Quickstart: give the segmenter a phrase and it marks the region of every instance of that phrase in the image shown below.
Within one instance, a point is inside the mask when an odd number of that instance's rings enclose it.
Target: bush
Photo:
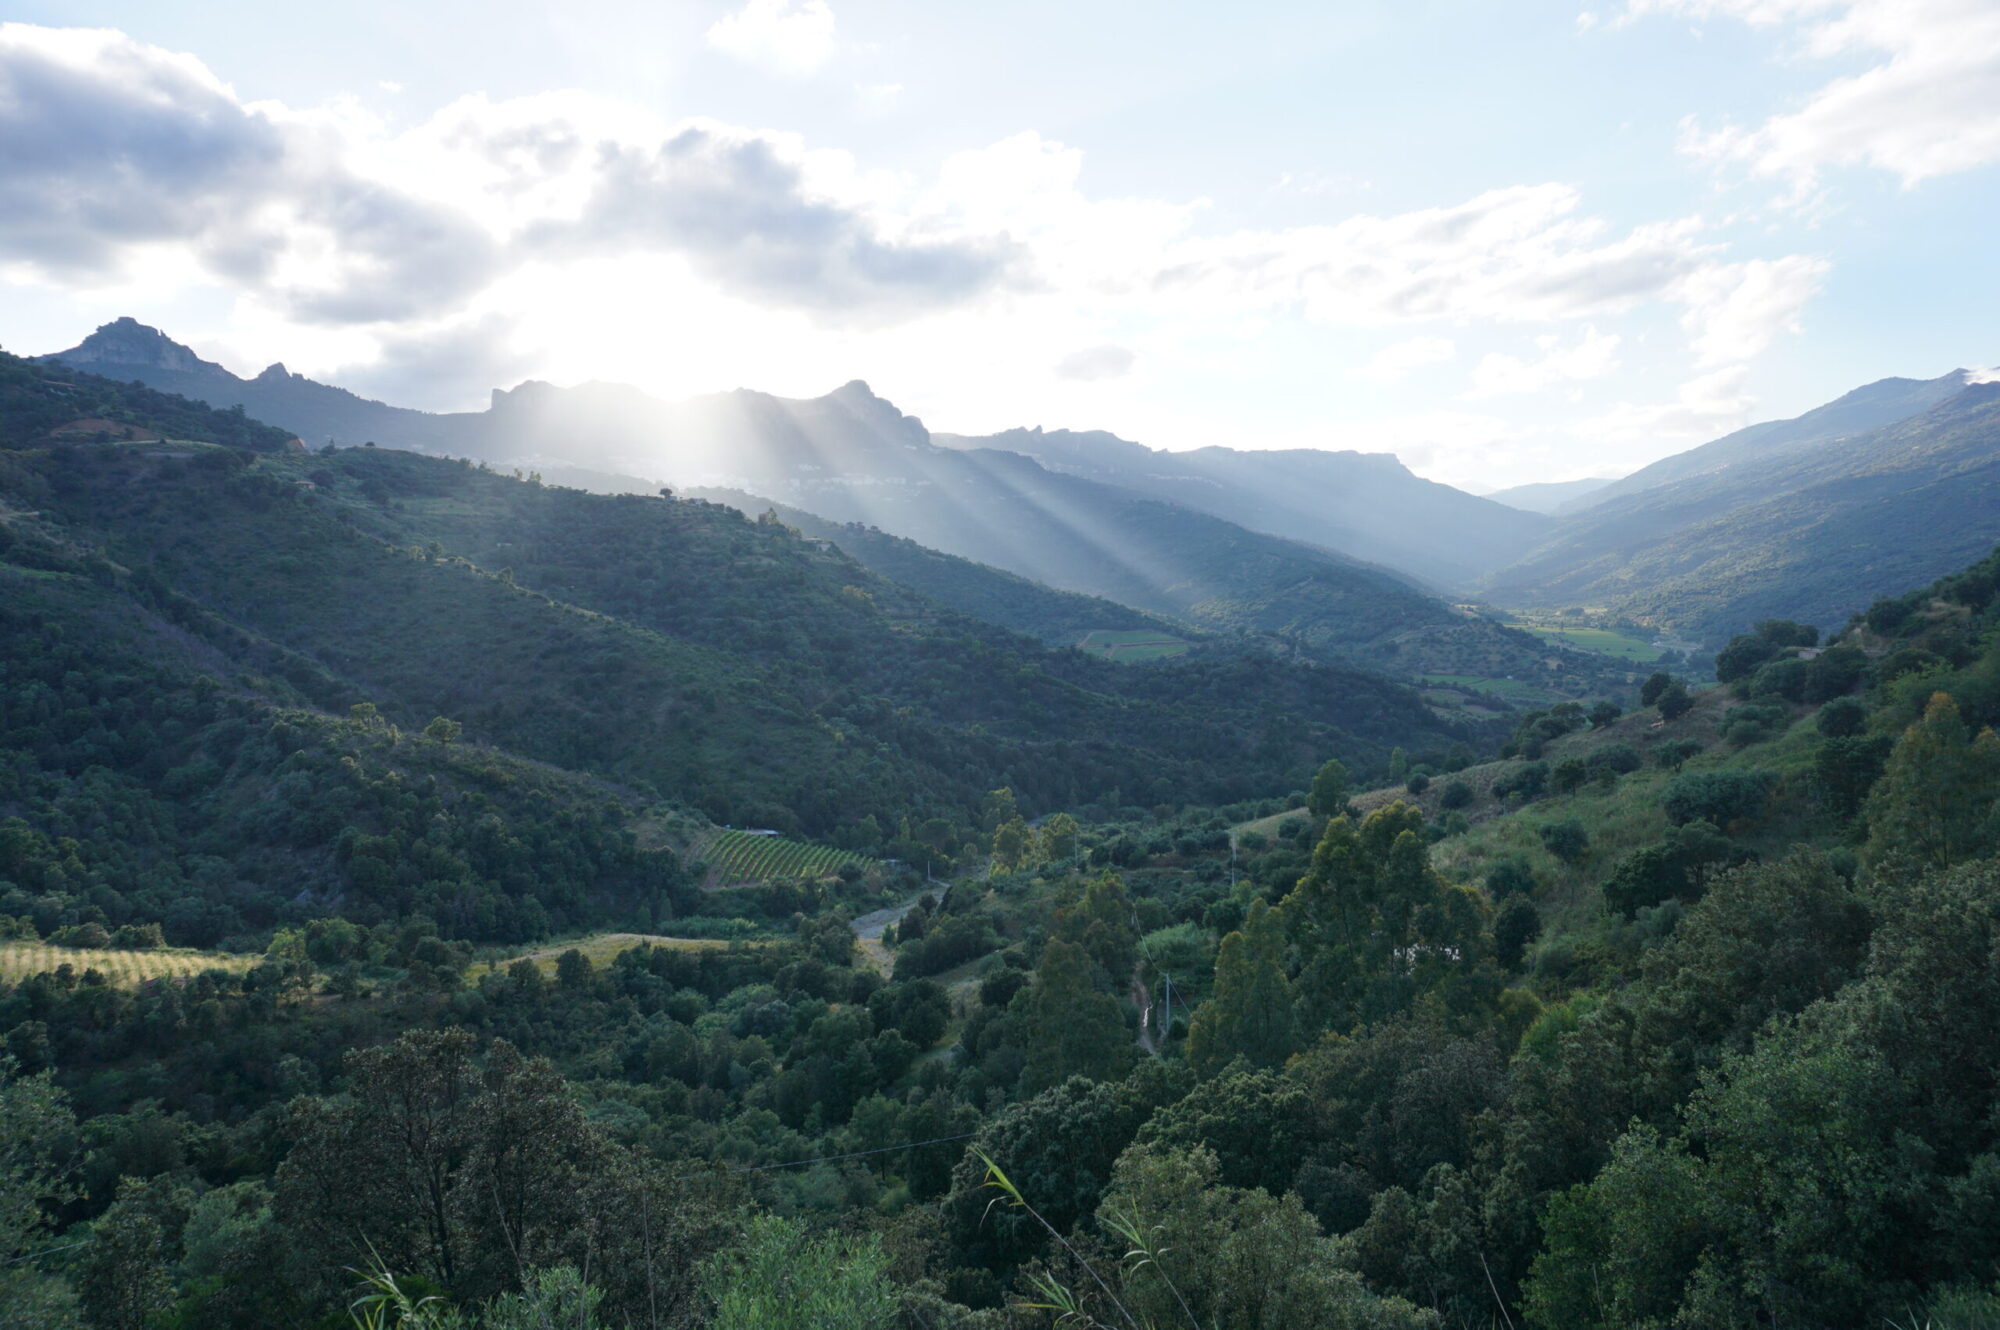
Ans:
[[[1642,683],[1639,695],[1642,706],[1653,706],[1667,689],[1675,683],[1672,676],[1664,672],[1655,672]]]
[[[1626,743],[1615,743],[1603,746],[1590,754],[1586,761],[1588,766],[1594,769],[1608,770],[1617,774],[1625,774],[1639,769],[1644,762],[1636,748]]]
[[[1542,927],[1539,911],[1534,902],[1525,896],[1517,895],[1507,900],[1496,917],[1493,930],[1496,957],[1504,967],[1510,970],[1519,968],[1527,948],[1540,934]]]
[[[1664,809],[1670,821],[1677,826],[1696,821],[1707,821],[1724,828],[1735,822],[1753,819],[1760,813],[1772,783],[1771,774],[1763,772],[1715,771],[1680,774],[1668,783],[1663,800]]]
[[[1767,705],[1743,705],[1732,709],[1724,718],[1718,730],[1721,737],[1739,747],[1768,740],[1785,721],[1787,713],[1783,707]]]
[[[1700,898],[1715,875],[1752,857],[1729,841],[1708,822],[1696,821],[1672,831],[1662,842],[1638,850],[1620,862],[1602,889],[1608,906],[1628,916],[1671,900],[1691,902]]]
[[[1747,684],[1748,695],[1755,697],[1779,697],[1791,702],[1804,701],[1811,673],[1811,663],[1795,658],[1785,658],[1772,661],[1758,668]]]
[[[57,929],[49,938],[50,944],[61,947],[87,949],[103,949],[110,946],[111,934],[100,924],[93,921]]]
[[[1441,789],[1438,803],[1443,810],[1463,809],[1472,803],[1475,796],[1472,787],[1465,781],[1456,779],[1446,783]]]
[[[1698,741],[1682,739],[1665,742],[1653,750],[1653,762],[1661,769],[1678,771],[1681,766],[1702,751],[1702,746]]]
[[[1867,709],[1858,699],[1842,697],[1829,702],[1822,707],[1816,718],[1816,726],[1820,734],[1829,738],[1845,738],[1859,735],[1867,725]]]
[[[1531,761],[1494,783],[1493,790],[1497,797],[1519,797],[1524,803],[1540,796],[1547,787],[1549,773],[1547,765],[1540,761]]]
[[[1487,871],[1484,881],[1487,892],[1492,899],[1499,901],[1514,895],[1529,895],[1535,891],[1538,884],[1528,864],[1517,856],[1496,861]]]
[[[1571,819],[1560,822],[1543,825],[1538,832],[1544,848],[1552,855],[1566,864],[1574,864],[1583,857],[1588,845],[1588,834],[1580,821]]]

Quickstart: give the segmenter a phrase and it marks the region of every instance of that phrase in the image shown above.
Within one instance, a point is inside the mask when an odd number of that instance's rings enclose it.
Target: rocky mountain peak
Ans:
[[[108,365],[142,366],[181,372],[227,374],[220,365],[202,359],[188,347],[171,339],[157,329],[125,316],[99,327],[74,348],[51,357],[78,366],[101,364]]]

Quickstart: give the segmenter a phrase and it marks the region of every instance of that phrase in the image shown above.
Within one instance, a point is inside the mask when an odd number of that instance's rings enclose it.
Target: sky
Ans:
[[[272,362],[403,405],[464,410],[523,380],[631,382],[668,398],[740,387],[811,397],[857,377],[937,430],[1106,429],[1156,447],[1325,448],[1395,453],[1418,474],[1473,489],[1624,473],[1755,420],[1786,417],[1889,374],[1926,377],[2000,360],[2000,245],[2000,6],[1989,0],[1383,0],[1228,6],[1172,0],[704,0],[266,4],[15,0],[0,31],[0,346],[21,354],[58,350],[127,313],[247,376]]]

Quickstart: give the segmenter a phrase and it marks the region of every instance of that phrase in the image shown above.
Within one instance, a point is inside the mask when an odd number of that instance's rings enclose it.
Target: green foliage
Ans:
[[[1014,999],[1011,1009],[1018,1019],[1027,1055],[1021,1078],[1022,1093],[1033,1094],[1078,1076],[1093,1080],[1112,1080],[1122,1075],[1132,1062],[1133,1050],[1118,1000],[1092,986],[1090,954],[1083,948],[1058,938],[1047,942],[1033,982]]]
[[[1298,1036],[1294,1014],[1295,992],[1285,972],[1285,929],[1279,913],[1259,899],[1252,901],[1241,928],[1223,938],[1216,959],[1214,996],[1197,1010],[1189,1032],[1187,1053],[1190,1065],[1201,1075],[1211,1076],[1241,1057],[1254,1067],[1279,1065],[1295,1048]]]
[[[1343,811],[1348,799],[1349,779],[1346,767],[1336,759],[1329,759],[1315,772],[1308,797],[1308,811],[1315,817],[1332,817]]]
[[[1771,790],[1772,779],[1769,773],[1757,771],[1715,770],[1684,773],[1670,780],[1663,795],[1663,808],[1670,822],[1679,827],[1697,821],[1706,821],[1726,830],[1736,824],[1754,819],[1759,815]]]
[[[800,1223],[768,1216],[752,1224],[741,1245],[715,1256],[703,1286],[715,1309],[708,1323],[717,1330],[888,1330],[895,1322],[898,1301],[887,1275],[888,1260],[875,1239],[812,1236]]]
[[[1716,874],[1747,860],[1750,854],[1729,840],[1707,821],[1699,820],[1672,827],[1661,842],[1641,848],[1620,861],[1602,888],[1607,906],[1628,915],[1673,899],[1689,902],[1699,899]]]
[[[1545,824],[1538,829],[1538,836],[1543,846],[1552,856],[1565,863],[1573,864],[1581,859],[1588,849],[1589,839],[1587,830],[1582,823],[1573,818],[1558,822]]]
[[[1972,736],[1953,697],[1940,692],[1930,698],[1919,721],[1904,732],[1889,755],[1868,801],[1869,857],[1878,863],[1897,855],[1929,867],[1942,867],[1963,861],[1991,845],[1990,830],[1995,795],[2000,792],[2000,739],[1989,729]]]
[[[1420,994],[1456,985],[1475,976],[1485,949],[1485,907],[1474,890],[1445,882],[1429,864],[1420,811],[1397,802],[1370,813],[1357,829],[1346,817],[1334,818],[1314,852],[1311,866],[1281,905],[1295,960],[1300,1033],[1346,1029],[1356,1022],[1382,1019],[1407,1008]]]

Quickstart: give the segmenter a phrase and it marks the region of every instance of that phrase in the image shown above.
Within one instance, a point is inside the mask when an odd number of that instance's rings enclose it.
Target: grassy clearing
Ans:
[[[1303,825],[1311,821],[1310,814],[1303,808],[1296,808],[1233,826],[1230,830],[1232,840],[1239,842],[1243,835],[1249,833],[1259,834],[1273,841],[1279,838],[1279,826],[1286,821],[1295,821]]]
[[[36,941],[17,940],[0,943],[0,979],[14,984],[36,973],[52,972],[67,963],[79,974],[94,968],[114,987],[132,987],[159,978],[183,979],[212,969],[240,973],[254,967],[262,958],[188,949],[122,950],[59,947]]]
[[[651,945],[674,950],[697,951],[726,949],[734,943],[719,939],[695,939],[620,932],[599,934],[554,944],[528,952],[522,956],[493,961],[488,968],[503,969],[517,959],[531,959],[545,975],[554,975],[560,955],[572,949],[580,951],[594,967],[609,966],[619,953],[643,945]],[[750,940],[742,945],[763,945],[760,941]]]
[[[744,831],[724,829],[709,833],[691,848],[694,855],[709,862],[711,872],[705,885],[711,888],[785,878],[825,878],[849,863],[867,868],[875,862],[855,853],[775,836],[754,835]]]
[[[1526,622],[1513,622],[1506,626],[1529,632],[1561,645],[1636,662],[1652,662],[1660,658],[1661,649],[1646,641],[1607,629],[1541,624]]]
[[[1190,649],[1190,642],[1152,630],[1094,630],[1087,633],[1078,644],[1080,649],[1104,659],[1126,663],[1165,658],[1181,654]]]

